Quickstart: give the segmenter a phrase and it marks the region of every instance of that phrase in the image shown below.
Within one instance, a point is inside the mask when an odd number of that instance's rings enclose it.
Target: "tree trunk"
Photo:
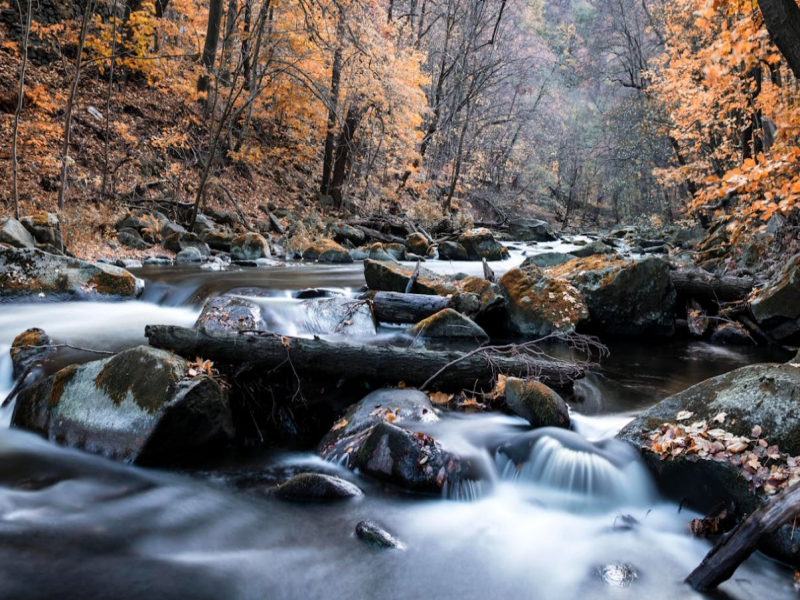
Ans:
[[[28,0],[27,10],[24,22],[23,38],[22,61],[19,80],[17,102],[14,113],[12,132],[12,193],[14,208],[14,216],[18,221],[20,217],[19,206],[18,179],[18,157],[17,152],[19,119],[24,100],[24,86],[28,55],[28,43],[30,35],[30,29],[33,7],[32,0]]]
[[[336,38],[336,46],[333,56],[330,95],[328,105],[328,114],[327,127],[324,148],[322,180],[320,190],[321,195],[330,195],[330,181],[333,168],[334,154],[335,130],[336,125],[342,64],[342,39],[344,35],[344,17],[339,9]]]
[[[794,0],[757,0],[764,18],[764,22],[770,37],[785,58],[795,77],[800,79],[800,8]]]
[[[337,141],[335,158],[330,186],[330,194],[333,198],[335,208],[341,208],[343,203],[343,190],[352,162],[352,144],[354,136],[354,132],[358,125],[361,117],[362,109],[354,103],[349,108],[339,136]]]
[[[209,87],[210,75],[214,69],[215,60],[219,41],[221,21],[223,12],[223,0],[210,0],[207,30],[201,61],[205,71],[198,80],[197,89],[200,92],[207,92]]]
[[[521,355],[488,357],[479,352],[466,357],[461,352],[440,352],[388,346],[337,344],[318,339],[291,338],[274,334],[263,335],[212,333],[171,325],[148,325],[144,332],[151,346],[171,350],[182,356],[194,358],[198,356],[217,362],[236,365],[245,364],[268,370],[283,366],[291,367],[296,373],[307,373],[311,376],[328,375],[339,375],[351,378],[362,378],[374,383],[397,383],[402,381],[411,386],[421,385],[443,368],[448,367],[435,378],[434,387],[456,391],[474,387],[490,389],[498,372],[523,377],[536,376],[546,383],[566,385],[583,374],[582,370],[573,364],[532,359],[524,360]]]

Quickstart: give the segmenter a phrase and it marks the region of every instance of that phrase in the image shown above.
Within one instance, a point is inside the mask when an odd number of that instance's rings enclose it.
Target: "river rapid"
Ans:
[[[675,341],[613,343],[599,366],[576,384],[570,403],[575,432],[539,432],[533,457],[518,471],[498,446],[530,434],[523,419],[499,414],[445,413],[438,423],[424,425],[426,431],[455,451],[479,457],[489,477],[457,498],[419,498],[389,488],[308,453],[249,448],[234,450],[175,471],[135,468],[57,446],[9,427],[12,406],[0,409],[0,599],[177,599],[372,599],[439,599],[703,598],[681,582],[709,551],[711,543],[691,537],[687,523],[696,515],[661,497],[633,451],[610,438],[638,411],[703,379],[752,363],[789,358],[763,349],[724,348],[702,342]],[[192,267],[146,268],[134,272],[148,283],[142,300],[110,303],[0,303],[0,400],[13,388],[8,350],[14,337],[28,327],[41,327],[58,343],[89,349],[116,351],[143,343],[145,324],[193,325],[205,297],[232,291],[250,297],[255,295],[272,309],[273,321],[283,334],[302,335],[293,319],[294,291],[322,286],[350,294],[364,284],[362,264],[338,266],[292,263],[285,266],[208,273]],[[356,483],[366,493],[362,499],[328,504],[294,504],[273,499],[268,490],[293,474],[308,470],[334,474]],[[795,598],[791,571],[758,555],[748,560],[720,590],[723,598]],[[356,522],[375,520],[403,542],[403,550],[377,550],[354,537]],[[431,261],[425,265],[439,272],[480,271],[480,264]],[[66,348],[59,350],[59,364],[97,359],[92,352]],[[523,260],[518,250],[508,262],[491,264],[498,274]],[[379,333],[387,339],[402,333],[392,326]]]

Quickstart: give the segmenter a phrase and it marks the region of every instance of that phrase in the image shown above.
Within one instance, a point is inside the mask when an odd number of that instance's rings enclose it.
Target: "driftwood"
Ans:
[[[373,313],[379,322],[388,323],[416,323],[435,314],[441,310],[452,307],[452,300],[446,297],[431,295],[391,292],[371,292],[366,296],[372,300]]]
[[[415,268],[410,278],[409,279],[405,289],[405,294],[410,294],[414,288],[416,284],[417,280],[419,276],[421,265],[421,261],[418,260]]]
[[[679,269],[670,271],[670,277],[679,295],[701,301],[733,302],[742,300],[747,297],[759,281],[752,277],[716,276],[701,269]]]
[[[245,363],[253,367],[268,370],[284,367],[311,375],[333,375],[365,379],[375,383],[398,383],[402,381],[411,386],[419,386],[435,376],[436,388],[458,390],[472,387],[489,389],[498,373],[521,377],[537,377],[544,382],[556,385],[568,385],[575,379],[583,376],[583,370],[579,365],[539,357],[526,353],[511,353],[495,354],[476,352],[467,357],[461,352],[440,352],[388,346],[353,345],[342,343],[333,343],[318,339],[290,338],[269,333],[210,333],[172,325],[148,325],[144,332],[151,346],[174,351],[179,355],[193,359],[198,356],[221,363],[239,365]]]
[[[404,238],[388,233],[381,232],[363,225],[353,225],[362,231],[369,238],[382,243],[404,243]]]
[[[734,530],[725,536],[707,555],[698,567],[685,579],[695,590],[702,591],[713,589],[731,577],[739,565],[753,553],[764,536],[775,532],[782,526],[800,515],[800,482],[772,497],[769,503],[754,512]]]

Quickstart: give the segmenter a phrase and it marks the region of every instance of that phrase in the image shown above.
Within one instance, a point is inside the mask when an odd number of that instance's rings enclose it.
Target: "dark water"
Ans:
[[[609,356],[577,386],[571,403],[577,433],[543,435],[536,455],[520,473],[509,473],[506,456],[494,449],[530,434],[521,419],[495,414],[443,414],[440,422],[424,426],[448,447],[481,463],[486,481],[467,492],[470,501],[408,496],[306,453],[253,450],[222,454],[176,474],[135,468],[55,446],[17,430],[0,429],[0,598],[122,599],[441,598],[700,598],[680,582],[700,561],[710,546],[690,536],[687,523],[695,516],[658,496],[640,463],[607,440],[637,411],[700,380],[746,364],[787,358],[759,350],[720,348],[703,343],[678,341],[658,344],[611,344]],[[3,305],[0,309],[0,398],[11,388],[8,346],[13,336],[30,326],[42,326],[56,341],[100,349],[119,349],[144,342],[145,323],[193,324],[202,298],[244,287],[268,288],[276,302],[292,307],[291,291],[311,287],[357,290],[363,283],[361,264],[343,267],[299,266],[207,274],[193,268],[140,270],[149,283],[144,301],[107,304],[96,303]],[[335,504],[287,504],[269,497],[269,489],[289,476],[304,469],[333,473],[349,479],[366,491],[363,499]],[[753,557],[722,588],[730,598],[794,598],[791,573],[761,557]],[[365,546],[353,536],[357,521],[376,520],[404,542],[404,550],[381,551]],[[633,565],[639,576],[628,588],[611,588],[596,575],[604,566]],[[91,354],[71,352],[65,360],[94,358]],[[468,269],[474,266],[444,263],[443,268]]]

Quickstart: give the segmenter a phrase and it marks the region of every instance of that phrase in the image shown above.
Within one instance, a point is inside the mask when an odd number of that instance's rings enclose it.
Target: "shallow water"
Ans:
[[[680,582],[697,565],[711,546],[690,536],[687,525],[695,515],[658,496],[637,457],[608,441],[636,412],[700,380],[752,362],[787,359],[764,351],[721,348],[702,343],[676,341],[658,344],[611,343],[611,354],[578,385],[570,401],[576,433],[537,432],[533,455],[521,450],[531,434],[522,419],[498,414],[444,414],[438,423],[417,425],[475,464],[484,475],[482,483],[456,495],[469,501],[412,497],[303,452],[240,450],[222,453],[175,474],[129,467],[56,446],[17,430],[0,430],[0,598],[151,598],[313,599],[334,598],[538,598],[701,598]],[[347,266],[297,266],[210,273],[188,268],[140,270],[137,275],[150,281],[145,301],[116,303],[8,304],[0,305],[0,399],[12,386],[7,350],[14,336],[30,326],[42,326],[57,342],[101,350],[117,350],[144,342],[144,326],[149,323],[193,324],[202,298],[240,288],[259,287],[271,290],[264,301],[287,307],[286,318],[291,319],[291,291],[313,287],[333,287],[346,294],[364,284],[359,263]],[[275,484],[304,469],[337,474],[363,487],[365,498],[333,504],[294,504],[277,501],[267,493]],[[753,557],[721,588],[731,598],[794,598],[791,573],[761,557]],[[374,519],[403,541],[405,550],[380,551],[366,546],[353,536],[357,521]],[[631,565],[639,575],[626,589],[603,584],[598,573],[608,565]],[[69,349],[59,361],[90,360],[98,356]],[[446,267],[464,271],[475,268],[475,263],[454,263]]]

